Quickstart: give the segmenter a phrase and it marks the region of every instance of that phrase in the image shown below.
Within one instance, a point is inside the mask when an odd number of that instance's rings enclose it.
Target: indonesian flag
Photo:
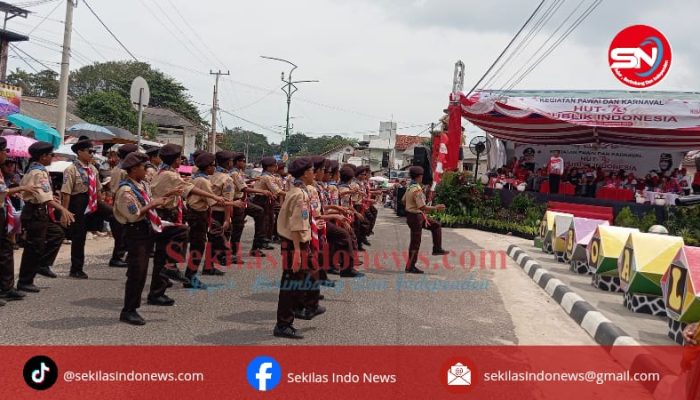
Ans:
[[[445,133],[443,133],[438,136],[434,138],[434,140],[439,138],[439,142],[437,159],[435,168],[433,174],[433,182],[432,191],[441,181],[441,176],[444,172],[444,167],[447,163],[447,159],[449,139],[448,135]]]

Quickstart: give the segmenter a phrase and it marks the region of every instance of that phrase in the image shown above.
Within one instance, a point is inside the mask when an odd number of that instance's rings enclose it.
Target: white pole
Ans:
[[[139,92],[139,101],[138,120],[137,135],[138,137],[137,146],[140,146],[142,134],[142,127],[143,107],[143,103],[142,98],[144,89],[140,87]]]
[[[64,37],[59,88],[58,105],[58,114],[57,129],[61,138],[61,144],[64,144],[64,139],[66,127],[67,102],[70,68],[71,42],[73,11],[74,5],[72,0],[67,0],[66,14],[64,32]]]

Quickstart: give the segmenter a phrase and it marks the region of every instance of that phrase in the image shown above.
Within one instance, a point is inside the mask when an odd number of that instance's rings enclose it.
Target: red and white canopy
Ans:
[[[453,95],[453,104],[458,103],[461,108],[461,116],[487,132],[500,139],[523,143],[556,145],[561,144],[609,143],[632,146],[674,148],[687,150],[700,147],[700,93],[626,92],[517,92],[499,93],[482,91],[475,93],[468,98],[463,95]]]

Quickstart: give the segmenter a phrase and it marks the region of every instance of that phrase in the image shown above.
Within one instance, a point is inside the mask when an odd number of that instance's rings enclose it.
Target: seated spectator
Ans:
[[[647,174],[644,179],[641,179],[637,180],[637,184],[636,189],[638,191],[650,191],[654,189],[651,187],[652,183],[651,174]]]
[[[689,195],[691,191],[692,180],[691,177],[687,174],[687,170],[683,167],[680,171],[679,176],[679,184],[682,190],[684,195]]]
[[[604,181],[603,186],[607,188],[615,188],[619,187],[620,181],[617,176],[613,171],[610,171]]]
[[[622,184],[623,188],[632,190],[636,190],[637,185],[637,181],[633,173],[629,173],[626,178],[623,182]]]
[[[681,190],[679,185],[677,181],[671,178],[668,178],[664,176],[661,180],[661,184],[660,184],[659,188],[662,192],[669,193],[680,193]]]

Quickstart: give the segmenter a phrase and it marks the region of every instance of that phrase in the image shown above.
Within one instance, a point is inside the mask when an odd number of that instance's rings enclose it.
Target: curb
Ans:
[[[616,346],[623,345],[641,346],[638,342],[617,326],[560,280],[556,278],[518,247],[512,244],[508,248],[507,253],[524,271],[529,276],[561,306],[573,320],[580,326],[599,344],[603,346]]]

